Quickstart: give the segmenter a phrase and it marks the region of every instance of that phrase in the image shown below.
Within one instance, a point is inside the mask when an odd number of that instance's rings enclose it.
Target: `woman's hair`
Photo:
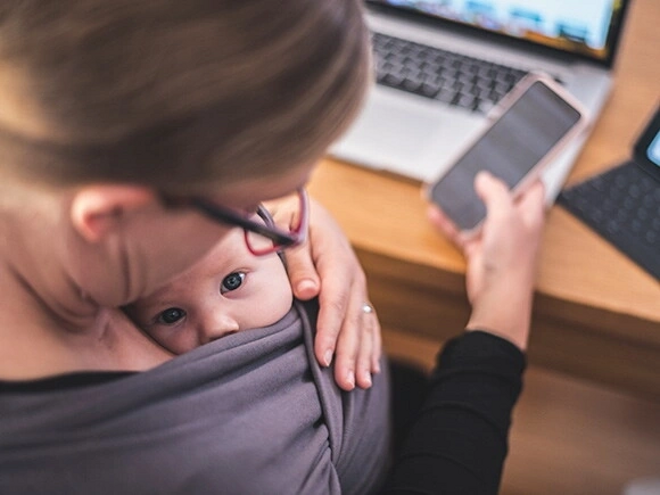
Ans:
[[[36,180],[67,185],[103,181],[139,183],[163,190],[197,189],[210,183],[272,175],[316,159],[351,121],[363,99],[370,73],[368,36],[359,0],[55,0],[3,0],[0,5],[0,91],[12,106],[25,109],[26,122],[37,121],[39,133],[22,126],[0,109],[0,168]]]

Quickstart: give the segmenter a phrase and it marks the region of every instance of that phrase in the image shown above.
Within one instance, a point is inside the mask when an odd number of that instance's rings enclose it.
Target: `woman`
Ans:
[[[2,176],[0,208],[0,285],[3,295],[0,328],[1,431],[0,436],[0,488],[5,492],[91,493],[238,492],[368,493],[381,485],[387,452],[378,449],[370,459],[362,448],[353,462],[366,470],[341,477],[342,465],[350,462],[328,447],[320,414],[306,415],[290,401],[283,403],[310,425],[277,459],[248,449],[241,456],[257,466],[244,472],[221,465],[238,459],[221,456],[224,438],[209,404],[219,405],[212,382],[188,381],[215,356],[195,353],[176,359],[138,331],[118,308],[148,294],[199,259],[234,226],[240,223],[258,203],[285,196],[303,187],[317,159],[350,122],[362,101],[369,75],[369,48],[358,2],[349,0],[232,2],[216,0],[66,1],[13,0],[0,5],[0,164]],[[374,314],[362,311],[367,299],[363,275],[337,226],[318,205],[312,205],[310,242],[288,262],[294,288],[303,299],[320,293],[321,307],[314,352],[320,364],[329,365],[336,347],[335,377],[342,388],[368,387],[381,346]],[[501,216],[492,221],[491,243],[506,256],[491,259],[486,236],[467,250],[473,275],[474,325],[504,333],[519,323],[519,315],[498,317],[502,290],[521,295],[520,315],[527,314],[539,221],[527,223],[496,182],[486,180],[481,188],[491,211]],[[265,232],[275,242],[292,246],[302,239],[302,211],[284,207],[278,212],[292,232]],[[509,283],[489,284],[510,268],[510,253],[525,252]],[[317,441],[317,457],[300,459],[298,445]],[[501,245],[507,229],[514,231],[515,246]],[[515,335],[524,346],[528,329],[523,323]],[[259,432],[257,421],[241,427]],[[257,433],[250,446],[263,440]]]
[[[64,282],[48,279],[51,286],[61,282],[88,298],[59,304],[68,312],[88,311],[88,301],[112,308],[178,273],[209,248],[225,230],[190,208],[165,208],[161,195],[202,195],[230,208],[251,209],[260,201],[286,195],[304,184],[319,154],[350,120],[362,97],[367,77],[365,35],[353,5],[353,20],[343,27],[342,11],[334,3],[316,14],[302,3],[283,16],[271,2],[251,2],[243,8],[202,1],[184,5],[173,2],[151,2],[130,7],[133,2],[115,2],[111,8],[102,2],[61,2],[51,5],[26,1],[3,3],[2,10],[2,149],[3,175],[16,183],[5,182],[7,205],[20,203],[19,185],[44,187],[53,194],[55,185],[68,195],[69,216],[90,243],[99,244],[95,227],[104,228],[124,213],[150,205],[148,211],[167,213],[160,227],[156,223],[142,231],[168,261],[160,274],[145,267],[139,274],[148,280],[136,280],[119,252],[95,274],[77,257],[87,255],[75,236],[63,255],[82,266]],[[347,307],[352,320],[358,317],[366,295],[358,268],[349,297],[329,277],[325,306]],[[290,262],[298,295],[308,298],[318,293],[318,280],[303,253]],[[334,312],[325,311],[318,350],[319,359],[328,364],[340,325]],[[314,217],[320,223],[318,241],[345,258],[350,251],[334,238],[335,225],[321,213]],[[348,355],[356,353],[355,334],[338,356],[342,384],[348,389]],[[40,363],[41,368],[21,373],[25,379],[60,371],[55,364]],[[110,294],[98,285],[98,280],[113,280],[121,271],[132,279],[108,283],[121,294]],[[354,34],[335,48],[325,44],[341,36],[345,30]],[[179,243],[190,232],[201,234],[200,242]],[[344,261],[345,276],[357,267],[354,258]],[[18,369],[8,362],[7,379]],[[124,187],[81,187],[109,183]],[[40,195],[55,202],[60,199],[51,194]],[[252,33],[254,41],[242,35],[240,31]],[[39,237],[55,240],[43,230]],[[183,232],[174,232],[179,223],[185,226]],[[135,254],[152,246],[138,246]],[[350,59],[349,68],[338,64]],[[301,130],[299,121],[310,121]],[[48,355],[59,351],[49,346]]]

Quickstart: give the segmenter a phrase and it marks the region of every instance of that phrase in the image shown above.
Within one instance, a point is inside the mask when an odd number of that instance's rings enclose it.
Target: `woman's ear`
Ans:
[[[140,208],[147,204],[156,200],[155,192],[145,187],[126,185],[96,185],[83,188],[76,193],[71,204],[71,219],[74,227],[84,239],[91,243],[96,243],[102,239],[119,225],[120,221],[127,213]]]

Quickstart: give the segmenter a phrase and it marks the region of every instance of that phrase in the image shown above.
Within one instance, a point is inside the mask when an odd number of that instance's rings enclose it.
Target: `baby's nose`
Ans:
[[[206,321],[202,330],[200,337],[201,343],[207,343],[235,332],[239,331],[239,324],[234,318],[229,315],[220,313],[218,312]]]

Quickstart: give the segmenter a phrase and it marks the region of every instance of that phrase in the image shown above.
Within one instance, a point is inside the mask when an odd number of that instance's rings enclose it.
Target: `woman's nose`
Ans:
[[[225,336],[232,333],[239,331],[239,323],[232,317],[224,313],[218,311],[206,318],[201,329],[199,337],[200,343],[204,344]]]

